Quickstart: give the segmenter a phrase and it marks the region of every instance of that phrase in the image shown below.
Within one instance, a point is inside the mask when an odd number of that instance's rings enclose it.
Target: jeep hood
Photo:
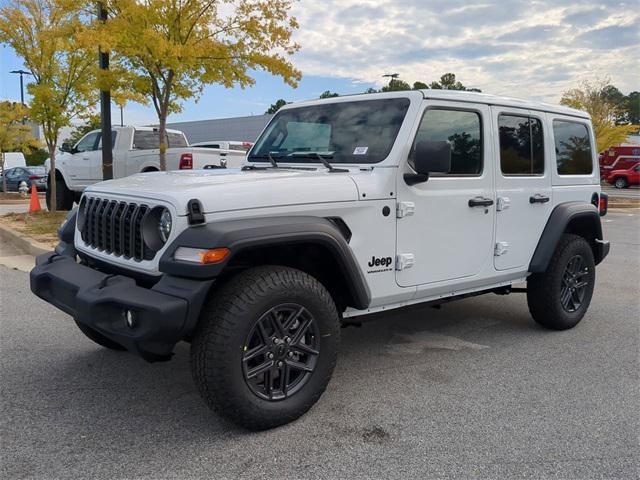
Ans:
[[[348,173],[331,173],[321,170],[298,170],[281,168],[277,169],[243,171],[236,169],[226,169],[156,172],[145,173],[114,180],[104,181],[87,188],[86,192],[102,194],[107,198],[112,195],[152,199],[172,203],[178,212],[186,212],[186,205],[190,199],[199,199],[205,213],[278,206],[350,201],[358,201],[358,191],[356,185]]]

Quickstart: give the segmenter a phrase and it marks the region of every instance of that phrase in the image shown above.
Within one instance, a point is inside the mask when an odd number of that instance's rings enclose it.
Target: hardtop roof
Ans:
[[[282,110],[304,106],[309,106],[321,103],[330,102],[358,101],[387,98],[415,98],[420,95],[425,99],[433,99],[465,103],[477,103],[553,113],[586,119],[590,119],[590,115],[586,112],[565,106],[490,94],[465,91],[433,89],[401,91],[379,93],[346,95],[324,99],[296,102],[283,106]]]

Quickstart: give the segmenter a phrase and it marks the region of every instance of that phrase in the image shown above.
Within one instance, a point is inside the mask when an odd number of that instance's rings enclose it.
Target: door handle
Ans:
[[[546,203],[550,201],[549,197],[543,195],[537,194],[529,198],[530,204],[541,203]]]
[[[82,159],[85,160],[89,160],[89,157],[87,156],[83,156]]]
[[[468,202],[468,206],[471,207],[476,207],[480,206],[483,207],[487,207],[493,205],[494,202],[493,199],[484,197],[476,197],[474,198],[469,200]]]

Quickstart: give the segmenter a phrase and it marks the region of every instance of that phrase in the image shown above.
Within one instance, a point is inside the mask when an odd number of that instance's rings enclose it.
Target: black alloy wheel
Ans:
[[[319,353],[319,334],[317,325],[311,313],[305,308],[296,304],[281,304],[270,309],[258,319],[246,339],[242,359],[242,367],[245,380],[251,391],[260,398],[272,401],[278,401],[293,395],[305,385],[314,371]]]
[[[588,275],[589,271],[586,263],[584,259],[581,255],[575,255],[569,261],[565,269],[561,282],[561,291],[560,300],[563,308],[568,312],[574,312],[579,309],[583,302],[585,297],[586,289],[589,283]]]

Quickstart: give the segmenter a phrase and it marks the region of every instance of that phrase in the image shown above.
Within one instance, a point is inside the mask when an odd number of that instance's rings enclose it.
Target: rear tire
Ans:
[[[84,335],[95,343],[103,347],[107,348],[111,350],[120,351],[124,351],[127,349],[115,342],[111,340],[95,330],[81,323],[76,321],[77,326]]]
[[[527,301],[530,312],[534,320],[539,324],[547,328],[557,330],[563,330],[571,328],[579,323],[588,309],[593,293],[595,282],[595,264],[592,249],[588,242],[582,237],[571,234],[565,234],[561,238],[545,273],[531,274],[528,280],[527,291]]]
[[[627,188],[628,184],[626,178],[622,177],[617,177],[614,182],[614,186],[619,189],[622,189]]]
[[[208,405],[229,420],[250,430],[264,430],[291,422],[307,412],[318,400],[328,384],[336,363],[340,331],[338,313],[332,298],[324,286],[314,278],[302,271],[280,266],[265,266],[251,269],[237,275],[215,293],[203,310],[191,345],[191,370],[199,392]]]
[[[72,209],[74,201],[75,195],[66,185],[64,179],[56,175],[55,181],[56,183],[56,211],[67,211]],[[47,207],[50,211],[52,210],[51,195],[51,176],[49,175],[47,179],[46,202]]]

